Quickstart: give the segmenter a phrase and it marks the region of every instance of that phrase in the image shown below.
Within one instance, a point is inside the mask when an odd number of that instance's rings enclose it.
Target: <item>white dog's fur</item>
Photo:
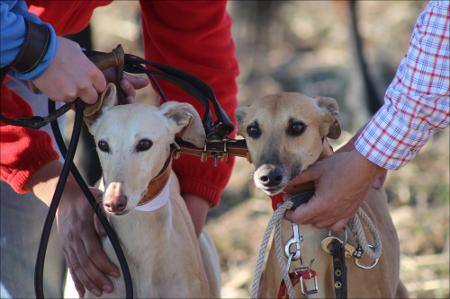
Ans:
[[[174,141],[175,134],[183,130],[183,138],[201,147],[204,141],[204,132],[199,115],[190,104],[171,102],[158,107],[142,104],[133,104],[116,106],[117,100],[115,86],[110,84],[104,94],[102,109],[88,118],[87,122],[97,144],[101,140],[109,145],[109,152],[98,150],[103,172],[105,190],[103,198],[115,200],[120,196],[127,197],[126,208],[118,213],[108,213],[107,216],[118,235],[132,275],[135,298],[145,298],[156,297],[160,298],[213,297],[220,297],[220,268],[217,253],[213,244],[204,232],[197,239],[191,218],[180,192],[179,183],[173,171],[165,189],[169,196],[165,204],[153,211],[140,211],[135,208],[146,193],[148,184],[160,171],[171,153],[170,146]],[[104,293],[102,297],[125,297],[125,288],[122,275],[118,279],[111,277],[115,291],[111,294]],[[105,238],[102,245],[110,258],[117,266],[118,262],[109,240]],[[136,144],[143,139],[150,140],[153,144],[147,151],[136,151]]]

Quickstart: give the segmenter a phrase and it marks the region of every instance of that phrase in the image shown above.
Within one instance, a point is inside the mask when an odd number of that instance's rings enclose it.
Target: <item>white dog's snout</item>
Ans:
[[[126,209],[128,200],[126,195],[122,194],[122,182],[114,182],[109,184],[104,194],[103,202],[103,206],[106,211],[110,213],[118,213],[122,212]]]

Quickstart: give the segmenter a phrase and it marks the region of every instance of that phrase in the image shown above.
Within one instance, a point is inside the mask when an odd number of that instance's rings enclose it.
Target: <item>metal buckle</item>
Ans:
[[[310,295],[317,294],[319,290],[318,280],[317,275],[317,273],[311,269],[311,266],[314,261],[314,259],[310,262],[310,266],[302,266],[296,269],[295,271],[296,275],[300,274],[299,277],[300,285],[300,289],[303,295],[307,296]],[[309,291],[306,285],[306,280],[311,280],[309,279],[314,279],[313,282],[313,286]],[[304,275],[302,275],[302,271],[304,274],[305,272],[309,274],[309,277],[304,277]]]

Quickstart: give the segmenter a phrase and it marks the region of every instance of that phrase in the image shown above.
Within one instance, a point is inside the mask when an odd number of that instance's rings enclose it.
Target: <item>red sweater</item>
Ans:
[[[225,111],[234,119],[233,114],[237,104],[236,98],[237,90],[236,78],[239,72],[231,34],[231,20],[226,11],[226,1],[141,1],[141,7],[146,59],[168,64],[194,74],[205,81],[212,87]],[[1,179],[7,181],[17,192],[26,192],[23,185],[32,174],[43,165],[57,158],[49,137],[46,133],[17,127],[7,126],[1,123],[0,130],[1,137],[0,166]],[[227,163],[220,163],[215,169],[210,161],[201,164],[197,157],[183,156],[174,162],[174,169],[180,179],[182,193],[193,193],[209,200],[213,207],[217,204],[230,176],[234,159],[230,159]],[[30,10],[39,14],[43,20],[52,24],[58,35],[75,33],[85,29],[95,8],[109,3],[112,1],[53,1],[29,0]],[[1,111],[9,117],[14,117],[31,115],[31,109],[27,103],[2,86]],[[200,105],[188,95],[164,83],[161,85],[170,99],[186,101],[192,104],[202,113]]]

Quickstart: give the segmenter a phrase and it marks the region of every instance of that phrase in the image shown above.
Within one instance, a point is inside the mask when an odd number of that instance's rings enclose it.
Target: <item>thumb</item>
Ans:
[[[316,195],[315,195],[306,203],[301,205],[294,210],[293,211],[291,210],[286,212],[286,219],[294,223],[303,224],[311,224],[311,220],[315,218],[319,213],[320,212],[320,208],[319,201]]]
[[[312,181],[314,181],[321,177],[322,173],[321,161],[316,163],[305,170],[296,177],[291,180],[288,185],[293,186],[291,185],[296,185]]]
[[[95,230],[100,237],[102,237],[106,236],[106,232],[102,224],[96,214],[93,215],[94,219],[94,226]]]

